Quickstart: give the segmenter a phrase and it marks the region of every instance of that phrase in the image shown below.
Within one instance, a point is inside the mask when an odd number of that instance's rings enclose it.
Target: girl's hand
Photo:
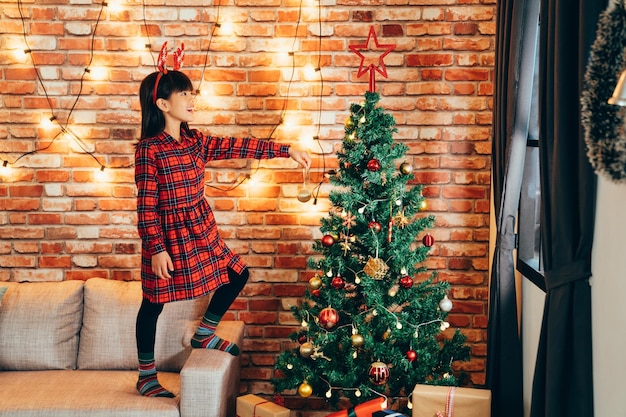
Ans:
[[[309,155],[306,151],[301,151],[296,149],[290,146],[289,151],[289,155],[292,159],[298,163],[304,168],[309,169],[311,164],[311,159]]]
[[[171,279],[170,271],[174,271],[173,263],[169,254],[165,251],[156,254],[151,257],[152,265],[152,269],[154,274],[160,279]]]

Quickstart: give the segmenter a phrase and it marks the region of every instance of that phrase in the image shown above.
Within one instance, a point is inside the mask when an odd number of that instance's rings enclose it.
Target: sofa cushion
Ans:
[[[60,282],[15,283],[6,282],[7,290],[0,307],[0,370],[34,370],[75,369],[78,346],[78,336],[82,319],[83,305],[83,281],[64,281]]]
[[[95,278],[91,278],[85,282],[84,316],[78,358],[78,369],[137,369],[138,365],[135,331],[136,318],[142,299],[141,285],[139,281],[126,282]],[[208,304],[209,297],[203,297],[195,300],[183,301],[166,304],[158,320],[155,350],[156,365],[159,370],[179,372],[191,351],[190,340]]]
[[[110,417],[114,416],[155,417],[179,417],[180,379],[179,374],[163,372],[159,374],[159,380],[167,389],[176,394],[178,398],[152,398],[140,396],[135,387],[137,376],[137,371],[53,370],[33,372],[0,372],[0,417],[49,417],[53,416],[74,417]]]

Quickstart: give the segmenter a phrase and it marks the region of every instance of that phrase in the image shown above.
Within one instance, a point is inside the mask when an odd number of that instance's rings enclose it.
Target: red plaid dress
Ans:
[[[239,256],[231,251],[220,237],[213,213],[205,197],[205,166],[208,161],[241,158],[261,158],[288,157],[289,146],[251,138],[222,138],[207,136],[194,129],[192,137],[183,133],[180,144],[165,132],[154,137],[141,140],[137,147],[135,157],[135,179],[138,190],[137,206],[138,220],[138,231],[142,241],[142,253],[141,276],[144,297],[152,302],[161,303],[195,298],[206,294],[229,282],[227,267],[241,274],[245,265]],[[151,269],[151,256],[166,250],[171,256],[174,267],[171,279],[158,279]]]

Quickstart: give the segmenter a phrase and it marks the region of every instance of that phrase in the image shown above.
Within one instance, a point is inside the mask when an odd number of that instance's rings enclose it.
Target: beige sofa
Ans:
[[[123,282],[94,278],[86,281],[31,283],[0,282],[0,294],[5,286],[7,291],[0,300],[0,416],[22,417],[149,416],[215,417],[235,415],[235,401],[239,391],[240,359],[225,352],[191,348],[189,342],[208,303],[208,298],[167,304],[158,322],[155,354],[160,383],[176,394],[176,398],[147,398],[139,395],[135,387],[138,371],[135,335],[135,319],[141,300],[140,282]],[[222,321],[217,330],[221,337],[242,345],[244,325],[237,321]]]

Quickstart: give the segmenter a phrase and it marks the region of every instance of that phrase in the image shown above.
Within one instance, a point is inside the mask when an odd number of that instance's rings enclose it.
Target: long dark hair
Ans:
[[[159,72],[153,72],[144,78],[141,83],[139,92],[142,120],[140,140],[155,136],[163,131],[165,127],[165,119],[162,112],[157,106],[154,99],[154,86]],[[173,93],[184,91],[193,91],[193,86],[191,80],[183,73],[179,71],[170,70],[161,76],[158,84],[156,97],[168,100]],[[187,123],[183,122],[180,127],[188,134],[190,134],[190,129]]]

